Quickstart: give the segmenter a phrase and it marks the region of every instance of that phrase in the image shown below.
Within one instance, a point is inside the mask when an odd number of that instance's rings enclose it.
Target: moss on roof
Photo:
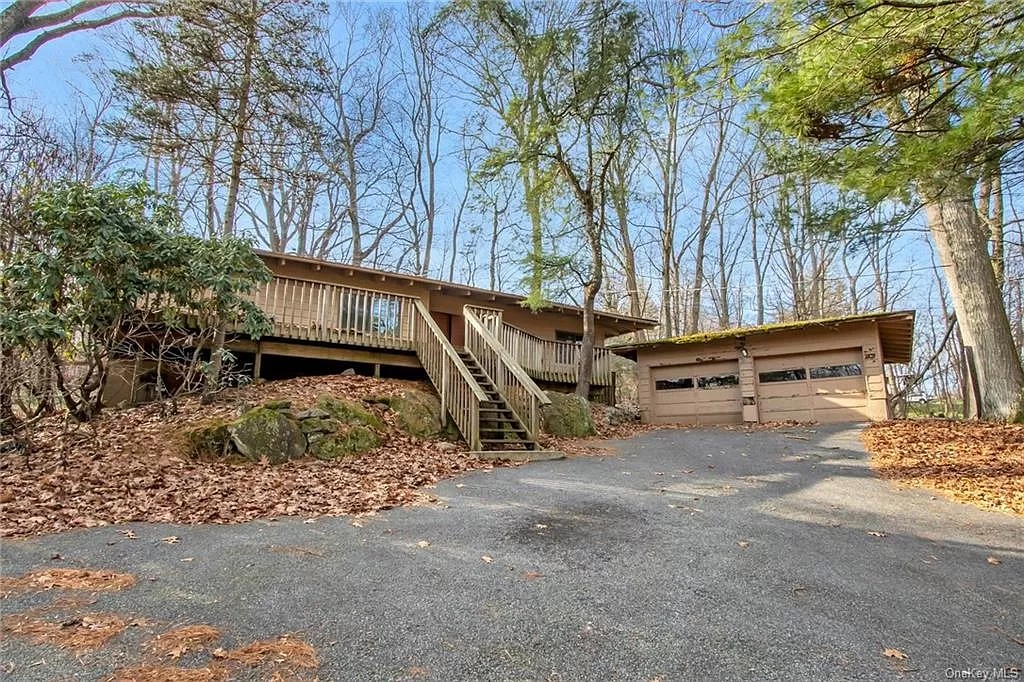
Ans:
[[[797,330],[813,327],[829,327],[851,322],[874,320],[891,316],[897,316],[906,313],[892,312],[878,313],[879,312],[806,320],[777,322],[759,326],[748,326],[694,334],[683,336],[671,337],[629,344],[638,347],[647,347],[666,344],[673,344],[682,345],[708,342],[751,335]]]

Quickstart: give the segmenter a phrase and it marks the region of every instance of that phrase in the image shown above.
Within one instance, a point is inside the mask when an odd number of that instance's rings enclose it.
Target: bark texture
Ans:
[[[928,223],[947,277],[965,348],[973,349],[974,367],[981,400],[975,413],[964,416],[986,419],[1016,419],[1020,410],[1021,393],[1024,388],[1024,371],[1015,347],[1007,314],[987,249],[988,236],[980,220],[972,195],[963,191],[930,191],[924,188],[921,193],[924,200]],[[971,378],[965,378],[965,385],[971,385]]]

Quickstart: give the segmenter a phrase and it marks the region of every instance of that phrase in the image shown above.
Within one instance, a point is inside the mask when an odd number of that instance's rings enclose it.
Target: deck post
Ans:
[[[379,363],[375,363],[374,366],[374,372],[373,376],[376,380],[381,378],[381,364]]]
[[[253,375],[254,380],[261,379],[262,354],[262,341],[257,341],[256,344]]]

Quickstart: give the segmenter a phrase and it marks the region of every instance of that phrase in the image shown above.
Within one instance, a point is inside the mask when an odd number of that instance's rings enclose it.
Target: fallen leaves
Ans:
[[[168,658],[176,660],[186,653],[201,650],[208,644],[219,639],[221,634],[219,630],[211,626],[205,625],[191,625],[177,628],[156,636],[148,642],[147,648],[161,659]]]
[[[883,477],[908,486],[935,490],[953,499],[987,509],[1024,515],[1024,425],[940,420],[907,420],[874,424],[863,432],[862,438],[871,455],[871,466]]]
[[[320,666],[315,648],[294,635],[285,635],[276,639],[257,641],[229,651],[218,649],[213,652],[215,658],[231,661],[254,667],[269,663],[292,669],[314,669]]]
[[[201,420],[233,418],[238,407],[282,398],[298,405],[312,404],[321,393],[358,398],[393,394],[411,387],[423,388],[423,383],[352,376],[325,376],[264,383],[221,393],[213,404],[202,406],[196,397],[180,399],[177,414],[165,415],[161,404],[150,404],[124,410],[105,410],[91,425],[94,433],[66,448],[59,420],[44,421],[33,437],[33,450],[27,462],[23,457],[0,457],[0,489],[19,491],[12,499],[0,502],[0,537],[25,536],[64,531],[71,528],[135,522],[224,524],[289,515],[316,517],[361,514],[419,502],[419,489],[464,472],[490,469],[510,463],[481,460],[469,454],[465,446],[408,436],[394,425],[395,413],[381,409],[378,414],[385,423],[381,447],[360,457],[328,462],[310,459],[272,466],[249,463],[203,462],[185,458],[185,433]],[[127,528],[118,532],[125,539],[134,539],[135,532]]]
[[[16,578],[0,576],[0,593],[7,593],[13,591],[63,589],[94,591],[116,591],[131,587],[137,581],[134,575],[103,570],[80,569],[47,568],[33,571]]]
[[[883,532],[879,531],[867,531],[867,534],[871,536],[876,537],[882,538],[887,537],[887,534]]]
[[[905,653],[898,649],[892,648],[885,648],[883,651],[883,656],[899,660],[905,660],[909,657]]]
[[[483,555],[482,557],[481,555],[481,560],[486,564],[492,564],[494,560],[491,556],[487,555]]]
[[[988,556],[986,560],[988,564],[993,565],[999,565],[1003,562],[1001,560],[994,556]]]
[[[65,620],[53,620],[42,617],[36,612],[30,611],[24,613],[5,616],[0,621],[0,629],[4,634],[26,639],[34,644],[45,644],[73,650],[80,653],[96,650],[105,644],[108,640],[124,631],[127,626],[127,621],[119,615],[107,613],[88,613]]]
[[[750,546],[750,542],[748,541],[742,540],[744,541],[738,541],[737,544],[739,547],[744,549]]]
[[[430,542],[425,540],[421,540],[416,543],[417,547],[424,549],[430,546]]]
[[[299,679],[302,672],[318,669],[319,662],[315,648],[294,634],[248,643],[233,649],[209,648],[222,637],[220,630],[210,625],[194,624],[179,626],[152,636],[142,644],[135,657],[129,658],[129,665],[104,678],[107,682],[216,682],[237,678],[238,667],[256,668],[259,679],[282,680]],[[0,633],[4,637],[16,637],[36,646],[43,645],[72,650],[77,656],[98,650],[130,627],[152,630],[157,624],[144,618],[83,610],[97,602],[97,595],[84,596],[80,593],[60,595],[50,603],[0,618]],[[53,589],[111,591],[132,587],[136,582],[134,576],[105,570],[48,568],[34,571],[17,578],[3,578],[3,585],[11,590],[33,590],[38,593]],[[189,654],[194,667],[177,667],[165,663],[178,661]],[[201,668],[204,657],[208,664]]]
[[[176,536],[168,536],[161,539],[161,542],[168,545],[179,544],[180,538]]]

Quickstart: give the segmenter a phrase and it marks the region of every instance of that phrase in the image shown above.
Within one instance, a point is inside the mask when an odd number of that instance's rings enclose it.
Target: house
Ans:
[[[438,392],[444,409],[473,450],[501,448],[511,445],[534,450],[541,407],[549,402],[544,389],[571,391],[578,379],[582,332],[582,309],[557,303],[535,313],[522,306],[522,296],[421,277],[291,255],[259,252],[273,278],[256,292],[254,300],[272,320],[272,332],[256,341],[234,329],[226,346],[252,366],[255,377],[302,374],[302,363],[327,363],[335,367],[358,365],[378,375],[382,368],[400,368],[425,373]],[[614,396],[615,379],[611,352],[602,345],[606,338],[655,326],[656,321],[599,311],[595,317],[596,343],[592,384],[596,395]],[[153,369],[137,362],[108,383],[109,402],[134,401],[140,376]]]
[[[615,352],[638,362],[638,396],[642,419],[651,423],[720,424],[751,422],[804,421],[839,422],[889,419],[891,415],[883,366],[888,363],[907,363],[911,357],[914,319],[913,310],[848,316],[839,318],[789,322],[664,339],[615,347]]]

